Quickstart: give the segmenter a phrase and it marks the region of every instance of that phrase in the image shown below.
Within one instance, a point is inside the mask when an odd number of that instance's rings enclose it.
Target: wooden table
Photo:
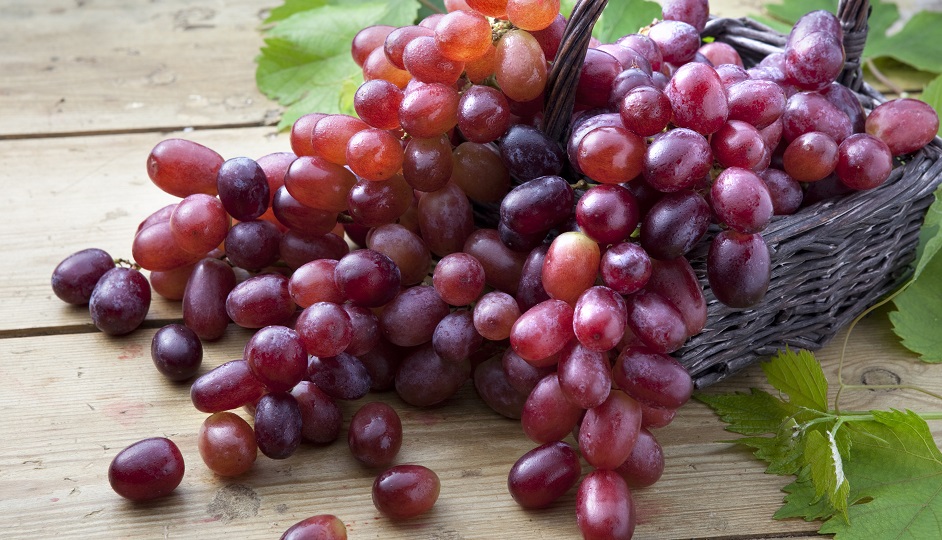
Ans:
[[[196,432],[204,417],[188,401],[188,385],[168,383],[154,371],[148,352],[154,329],[180,318],[179,304],[156,298],[145,326],[128,337],[110,338],[95,330],[85,309],[67,306],[52,295],[48,277],[63,257],[88,246],[128,258],[134,228],[148,213],[174,200],[149,183],[143,164],[151,146],[169,136],[183,136],[211,146],[226,157],[252,156],[289,149],[287,137],[271,128],[278,108],[255,91],[253,59],[261,42],[257,29],[270,0],[153,0],[7,0],[0,7],[0,193],[6,211],[0,235],[0,407],[4,411],[0,463],[0,533],[5,538],[277,538],[288,526],[310,515],[333,512],[345,521],[351,538],[575,538],[574,490],[547,511],[524,511],[511,500],[505,488],[507,472],[518,456],[532,447],[516,422],[497,417],[467,387],[442,406],[421,410],[404,405],[392,393],[366,397],[394,404],[403,418],[405,440],[397,462],[417,462],[437,470],[442,482],[441,498],[428,516],[398,524],[381,517],[370,502],[370,488],[375,472],[357,465],[341,440],[323,449],[305,445],[292,458],[278,462],[261,456],[252,472],[235,480],[218,479],[204,467],[196,450]],[[665,448],[668,468],[658,485],[635,492],[639,520],[637,538],[802,538],[814,536],[816,523],[771,520],[788,479],[763,474],[763,466],[742,449],[716,441],[730,436],[708,408],[694,402],[684,407],[673,424],[657,433]],[[175,495],[147,504],[131,504],[112,492],[105,477],[109,461],[126,444],[151,436],[169,436],[183,449],[188,471]],[[917,363],[892,334],[884,311],[865,319],[850,340],[847,381],[894,377],[942,391],[942,369]],[[900,391],[863,391],[849,395],[844,407],[907,407],[926,410],[939,405]],[[223,340],[206,345],[204,370],[239,356],[249,332],[232,327]],[[756,367],[715,388],[725,392],[761,385],[761,372]],[[840,348],[832,345],[819,354],[830,376],[834,377]],[[347,419],[359,403],[344,404]]]

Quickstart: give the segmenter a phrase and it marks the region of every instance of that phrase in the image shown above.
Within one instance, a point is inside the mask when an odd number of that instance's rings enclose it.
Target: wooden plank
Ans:
[[[291,151],[286,135],[275,136],[273,128],[227,129],[168,134],[156,133],[44,139],[0,140],[0,185],[4,186],[7,226],[0,228],[0,239],[9,254],[0,260],[0,296],[5,299],[0,305],[0,336],[28,330],[35,333],[91,329],[87,309],[66,305],[52,295],[49,280],[54,267],[69,254],[84,248],[98,247],[117,257],[130,258],[133,235],[139,223],[154,211],[178,199],[161,191],[148,178],[144,165],[151,148],[160,141],[171,136],[182,136],[210,146],[227,158],[239,156],[257,157],[276,151]],[[180,317],[178,304],[155,298],[149,318],[161,320]]]
[[[317,513],[334,512],[344,520],[354,538],[569,538],[577,535],[573,517],[574,491],[546,511],[531,512],[520,509],[506,493],[506,473],[517,457],[533,446],[521,433],[518,423],[496,416],[474,396],[469,386],[442,406],[422,410],[406,405],[389,392],[342,404],[347,419],[361,402],[379,400],[394,405],[403,419],[405,440],[397,463],[417,462],[437,470],[443,485],[440,501],[429,515],[400,525],[380,517],[371,504],[369,487],[376,472],[360,467],[350,456],[342,440],[323,448],[306,446],[288,460],[274,461],[260,456],[252,472],[231,481],[214,477],[201,462],[196,451],[196,432],[204,416],[188,403],[188,385],[165,382],[152,367],[148,350],[152,330],[142,330],[122,339],[109,338],[99,333],[0,339],[0,405],[6,413],[5,432],[15,434],[14,442],[0,446],[0,513],[16,537],[122,538],[159,536],[272,538],[296,521]],[[693,402],[684,407],[673,424],[657,432],[666,452],[667,467],[660,483],[635,493],[639,516],[637,538],[731,538],[811,536],[817,526],[799,520],[775,521],[770,518],[784,495],[779,491],[790,479],[763,474],[764,467],[743,449],[715,441],[732,437],[706,406]],[[168,436],[181,446],[189,470],[177,494],[161,501],[136,506],[121,499],[109,489],[105,472],[112,457],[128,443],[151,436]],[[942,376],[937,367],[914,363],[891,338],[883,314],[866,319],[851,339],[845,376],[851,382],[877,369],[942,392]],[[849,393],[843,406],[857,409],[901,407],[925,410],[934,404],[918,394],[869,390]],[[249,332],[233,328],[223,340],[206,346],[204,370],[239,355]],[[757,365],[710,391],[729,391],[764,385]],[[831,345],[819,355],[833,381],[840,348]],[[932,424],[937,441],[942,439],[942,424]]]
[[[178,129],[189,126],[260,125],[276,120],[278,106],[257,92],[254,81],[255,59],[262,42],[258,29],[266,9],[277,3],[267,0],[215,0],[211,2],[176,0],[145,2],[122,0],[89,1],[58,0],[12,0],[0,6],[0,130],[0,137],[155,129]]]

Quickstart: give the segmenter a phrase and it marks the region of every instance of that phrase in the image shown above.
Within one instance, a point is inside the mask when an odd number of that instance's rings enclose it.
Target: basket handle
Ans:
[[[543,132],[552,140],[562,142],[567,130],[575,100],[576,88],[591,36],[592,29],[606,6],[608,0],[579,0],[574,9],[566,25],[560,46],[548,77],[545,98]]]
[[[860,91],[863,83],[862,64],[862,55],[864,50],[869,29],[868,20],[871,10],[869,0],[840,0],[837,11],[837,16],[841,22],[844,34],[843,43],[845,51],[845,66],[841,74],[838,78],[838,82],[856,92]]]

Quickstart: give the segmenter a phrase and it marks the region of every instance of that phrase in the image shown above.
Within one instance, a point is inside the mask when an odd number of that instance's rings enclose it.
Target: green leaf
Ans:
[[[821,411],[827,411],[827,382],[823,372],[818,362],[810,352],[803,350],[796,352],[787,349],[780,352],[769,361],[762,364],[762,368],[770,384],[788,397],[790,405]]]
[[[627,34],[636,33],[642,28],[651,24],[655,19],[659,19],[662,15],[662,7],[657,3],[646,0],[621,0],[617,2],[610,2],[593,31],[593,35],[604,43],[610,43]]]
[[[871,4],[873,9],[868,21],[870,28],[864,53],[866,58],[890,57],[921,70],[942,74],[942,41],[935,39],[927,39],[928,36],[934,36],[942,26],[942,13],[925,10],[915,13],[900,31],[889,35],[888,30],[899,18],[899,11],[895,4],[873,0]]]
[[[568,20],[578,0],[561,0],[560,13]]]
[[[747,435],[776,434],[780,429],[784,421],[797,412],[797,408],[762,390],[752,388],[750,393],[716,394],[697,394],[695,398],[711,407],[721,418],[725,422],[729,424],[726,429],[732,432]]]
[[[797,424],[793,421],[784,423],[778,433],[773,437],[744,437],[730,442],[754,448],[754,456],[768,463],[766,473],[780,475],[791,475],[798,474],[804,464],[805,446],[803,437],[797,436],[795,430]]]
[[[797,476],[796,480],[782,489],[787,493],[783,506],[772,515],[774,519],[802,518],[807,521],[822,520],[833,515],[833,511],[828,504],[828,499],[815,496],[815,488],[811,481],[809,470],[806,466]]]
[[[283,5],[272,9],[269,13],[268,17],[264,20],[264,24],[271,24],[286,19],[296,13],[309,10],[329,4],[328,0],[285,0]]]
[[[279,129],[290,127],[297,118],[304,114],[312,112],[352,114],[352,96],[362,79],[361,70],[353,61],[350,52],[350,43],[360,29],[374,24],[407,25],[414,21],[419,5],[415,0],[391,2],[355,0],[319,0],[313,9],[293,12],[268,31],[257,62],[256,83],[261,92],[287,107],[279,123]],[[299,4],[297,0],[290,3],[289,10],[296,9]]]
[[[920,99],[934,108],[936,112],[942,116],[942,75],[934,79],[925,87]],[[942,135],[942,125],[940,125],[939,134]]]
[[[922,266],[921,276],[893,299],[897,311],[890,312],[889,316],[894,331],[901,339],[901,343],[910,350],[920,355],[922,361],[935,363],[942,362],[942,286],[942,256],[935,256]],[[930,212],[934,221],[937,234],[940,209],[938,200]],[[939,236],[934,236],[933,241],[937,244]]]
[[[780,4],[768,4],[764,6],[765,11],[773,18],[790,26],[794,24],[800,17],[811,11],[820,10],[826,10],[836,14],[837,4],[837,0],[786,0]]]
[[[446,13],[447,11],[444,4],[444,0],[426,0],[421,2],[421,6],[418,12],[416,20],[421,20],[435,13]]]
[[[857,502],[848,508],[849,521],[834,516],[826,521],[819,532],[836,535],[836,540],[847,540],[885,538],[909,538],[913,539],[938,538],[942,519],[942,456],[925,421],[912,411],[872,411],[874,421],[854,423],[851,431],[854,447],[853,458],[845,461],[845,470],[851,485],[851,500]]]
[[[843,457],[839,449],[836,438],[830,429],[825,436],[820,431],[814,430],[809,432],[805,438],[805,450],[804,457],[807,463],[811,482],[814,486],[815,495],[817,499],[826,498],[830,507],[845,516],[847,512],[849,489],[849,484],[844,471]]]

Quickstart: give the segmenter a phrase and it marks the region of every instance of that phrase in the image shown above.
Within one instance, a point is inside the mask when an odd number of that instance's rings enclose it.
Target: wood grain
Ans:
[[[137,1],[11,0],[0,5],[0,117],[0,138],[91,132],[133,131],[228,125],[262,125],[276,120],[278,107],[256,91],[254,80],[254,60],[263,41],[257,31],[267,7],[278,4],[273,1],[247,0],[216,0],[209,2],[186,0]]]

